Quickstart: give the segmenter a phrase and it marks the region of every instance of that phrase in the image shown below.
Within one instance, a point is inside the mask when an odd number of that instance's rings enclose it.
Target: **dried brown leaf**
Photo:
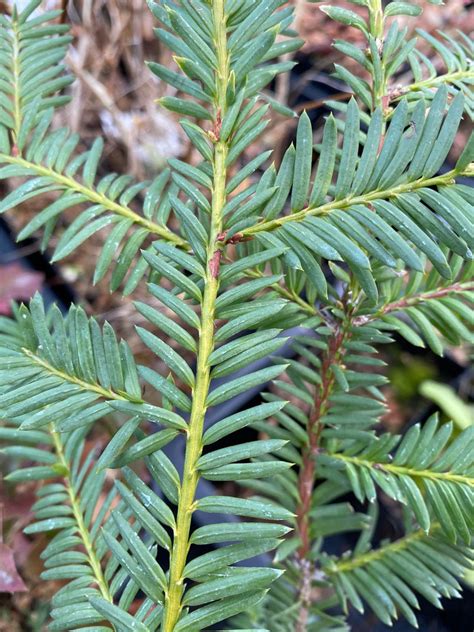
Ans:
[[[5,544],[0,542],[0,592],[14,593],[27,591],[27,588],[17,570],[14,558],[14,552]]]

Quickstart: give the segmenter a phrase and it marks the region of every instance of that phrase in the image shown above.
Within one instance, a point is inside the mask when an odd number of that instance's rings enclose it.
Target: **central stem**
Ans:
[[[229,62],[224,4],[224,0],[213,0],[213,12],[214,34],[218,65],[216,72],[215,130],[217,139],[214,150],[211,218],[207,251],[207,263],[201,317],[200,336],[198,349],[196,379],[189,425],[189,430],[178,507],[177,522],[170,562],[169,586],[166,598],[163,622],[163,632],[173,632],[181,614],[184,589],[184,570],[187,559],[192,516],[195,506],[195,496],[199,477],[197,463],[202,451],[202,437],[210,383],[210,369],[209,358],[214,348],[215,306],[219,288],[219,273],[220,251],[217,244],[223,223],[222,218],[226,197],[225,193],[227,176],[226,163],[228,148],[227,144],[219,140],[219,127],[226,108],[226,97],[229,69]]]
[[[388,105],[386,98],[388,92],[387,85],[387,78],[383,56],[384,34],[384,13],[382,0],[369,0],[368,11],[369,9],[369,31],[375,40],[377,48],[377,53],[379,58],[380,76],[377,78],[373,77],[373,85],[372,89],[373,95],[373,110],[380,106],[384,111]]]
[[[384,33],[384,21],[383,4],[382,0],[369,0],[369,9],[370,31],[373,36],[377,39],[382,40]]]
[[[20,132],[22,122],[21,111],[20,79],[20,41],[18,19],[16,11],[15,12],[12,24],[13,34],[13,51],[12,68],[14,92],[13,97],[14,110],[13,111],[14,127],[12,131],[13,140],[16,145]]]

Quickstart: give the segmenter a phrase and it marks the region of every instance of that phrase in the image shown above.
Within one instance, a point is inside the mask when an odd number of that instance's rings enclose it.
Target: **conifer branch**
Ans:
[[[444,174],[428,178],[420,178],[416,180],[402,183],[396,186],[385,189],[380,189],[361,195],[349,195],[340,200],[336,200],[314,207],[310,205],[300,211],[273,220],[263,221],[250,228],[242,230],[243,238],[250,238],[259,233],[266,232],[271,232],[285,225],[300,222],[311,216],[316,217],[330,215],[332,211],[348,209],[356,205],[370,206],[372,202],[379,200],[388,200],[404,193],[412,193],[424,188],[442,186],[452,184],[457,177],[470,175],[471,169],[467,168],[460,172],[454,169]]]
[[[229,55],[227,45],[227,26],[224,0],[213,0],[212,7],[213,29],[215,41],[217,62],[216,75],[216,97],[214,105],[214,125],[216,141],[214,147],[213,168],[212,204],[207,249],[207,257],[202,306],[196,377],[182,480],[179,496],[177,521],[170,561],[169,585],[166,597],[163,621],[163,632],[172,632],[181,614],[184,585],[183,573],[187,559],[192,515],[196,507],[195,497],[199,476],[197,464],[202,452],[203,444],[203,429],[211,376],[211,366],[209,360],[214,348],[214,326],[216,318],[216,303],[219,287],[219,273],[221,252],[218,240],[223,228],[223,211],[226,201],[227,166],[228,144],[219,138],[221,121],[225,115],[227,107],[227,91],[229,79]]]
[[[317,458],[320,447],[320,438],[323,427],[322,420],[326,414],[336,381],[334,373],[334,364],[340,368],[343,364],[346,351],[345,344],[350,338],[350,312],[342,325],[336,325],[327,348],[321,360],[321,367],[320,371],[321,383],[316,389],[315,401],[308,418],[307,431],[309,445],[305,446],[303,451],[298,483],[299,499],[296,522],[298,536],[301,542],[297,555],[301,576],[299,592],[300,606],[296,632],[306,632],[312,601],[312,576],[314,572],[314,565],[309,559],[312,543],[310,532],[310,525],[313,493],[316,476]]]
[[[167,228],[141,216],[128,206],[119,203],[107,197],[107,195],[99,192],[93,188],[85,185],[74,178],[58,172],[53,169],[20,157],[0,153],[0,164],[5,164],[17,166],[26,170],[35,176],[47,178],[62,191],[77,193],[90,203],[98,205],[119,216],[130,221],[137,226],[146,229],[150,234],[163,239],[173,244],[181,247],[186,246],[186,242]]]
[[[456,346],[470,339],[473,242],[472,193],[459,178],[473,174],[474,136],[467,142],[453,170],[440,174],[466,113],[472,112],[472,45],[463,34],[436,38],[419,31],[447,67],[441,75],[393,17],[422,13],[416,2],[357,0],[320,7],[331,18],[362,33],[367,45],[361,48],[343,39],[334,46],[366,71],[361,77],[341,64],[335,73],[355,94],[348,103],[331,103],[341,115],[327,117],[319,146],[308,114],[300,115],[294,140],[277,166],[267,163],[272,152],[247,152],[268,126],[270,108],[290,113],[261,90],[294,66],[288,59],[303,43],[295,35],[294,6],[283,0],[148,0],[159,26],[154,33],[172,53],[176,69],[151,61],[149,70],[174,89],[157,103],[186,119],[179,122],[200,160],[192,164],[175,159],[148,184],[124,175],[101,173],[102,138],[78,153],[79,136],[54,125],[54,108],[68,101],[59,92],[71,82],[61,63],[70,39],[57,11],[41,11],[41,0],[30,0],[22,10],[0,16],[0,180],[22,179],[0,202],[0,214],[44,193],[56,195],[20,232],[20,240],[43,230],[45,249],[65,210],[79,207],[79,213],[56,240],[53,261],[66,257],[99,231],[108,230],[94,275],[94,284],[110,274],[110,290],[130,294],[148,274],[145,290],[155,299],[134,302],[147,324],[136,331],[157,362],[138,367],[127,343],[78,307],[46,309],[39,295],[27,306],[13,306],[13,318],[0,318],[0,405],[2,453],[14,460],[8,482],[42,481],[28,533],[57,532],[42,554],[45,579],[68,581],[53,598],[51,631],[113,628],[141,632],[191,632],[215,627],[332,632],[346,630],[349,605],[363,612],[366,603],[387,626],[401,614],[416,627],[417,592],[439,607],[441,596],[460,597],[460,578],[471,556],[474,428],[459,432],[436,417],[410,427],[403,437],[378,431],[387,408],[382,387],[388,382],[378,346],[393,342],[397,334],[442,356],[445,342]],[[406,537],[371,550],[380,492],[406,507]],[[257,496],[198,495],[200,481],[235,483],[255,492]],[[100,456],[85,449],[93,423],[118,423]],[[359,534],[354,550],[339,558],[328,553],[324,538],[349,532]],[[258,392],[263,400],[206,427],[221,405]],[[389,88],[403,64],[410,66],[414,81],[410,88]],[[165,447],[178,439],[184,443],[184,466],[173,463]],[[272,568],[238,565],[274,550]],[[233,519],[195,528],[194,519],[205,513]],[[241,430],[259,432],[257,440],[242,442]],[[144,381],[154,392],[153,405],[144,400]],[[287,355],[285,331],[292,333],[292,353]],[[361,509],[355,512],[349,494],[358,499]]]
[[[86,552],[88,563],[92,571],[94,579],[98,587],[103,598],[112,603],[113,599],[107,582],[104,575],[100,558],[97,553],[94,541],[89,530],[86,526],[82,509],[79,495],[70,476],[71,463],[67,459],[65,453],[65,447],[61,439],[61,434],[55,430],[54,425],[49,425],[49,431],[53,440],[54,447],[58,460],[58,465],[62,466],[65,472],[64,481],[75,522],[77,527],[77,531],[82,541],[82,544]]]

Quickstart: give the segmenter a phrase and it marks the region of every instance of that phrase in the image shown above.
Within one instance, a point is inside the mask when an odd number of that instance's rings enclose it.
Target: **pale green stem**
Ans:
[[[373,201],[391,198],[403,193],[409,193],[417,190],[421,188],[448,185],[454,183],[456,177],[472,173],[473,169],[470,165],[464,172],[460,173],[455,170],[452,170],[444,174],[427,179],[421,178],[412,182],[404,183],[389,189],[383,190],[378,190],[356,196],[349,196],[340,200],[334,200],[317,207],[308,207],[298,212],[272,220],[262,222],[241,232],[244,238],[260,232],[268,232],[277,229],[287,223],[303,221],[306,217],[315,216],[324,216],[335,210],[342,210],[350,208],[355,205],[366,205]]]
[[[453,84],[467,80],[474,81],[474,71],[470,70],[460,70],[455,72],[449,72],[417,82],[411,84],[400,88],[394,87],[389,93],[392,101],[393,100],[400,98],[410,92],[418,92],[425,89],[436,88],[444,84]]]
[[[12,131],[14,142],[16,143],[20,132],[22,120],[21,117],[21,99],[19,86],[20,84],[20,63],[19,61],[20,49],[18,28],[18,24],[15,18],[12,23],[13,43],[12,69],[13,81],[13,94],[12,96],[14,109],[13,110],[14,129]]]
[[[383,58],[384,25],[384,16],[382,0],[369,0],[368,11],[369,9],[369,29],[376,42],[380,61],[381,73],[380,82],[373,81],[373,108],[382,107],[383,109],[384,104],[383,100],[387,93],[387,81],[388,77],[386,75]]]
[[[392,553],[406,549],[410,544],[426,537],[426,532],[419,530],[411,533],[407,536],[380,548],[350,559],[342,561],[326,568],[325,571],[332,575],[338,573],[347,572],[359,567],[365,566],[370,563],[386,556]],[[432,529],[432,534],[437,528],[436,524]]]
[[[289,289],[285,286],[283,286],[278,283],[275,283],[270,286],[272,290],[279,294],[282,297],[298,305],[306,313],[311,316],[320,316],[320,312],[317,308],[306,301],[294,291]],[[264,274],[256,271],[250,271],[245,274],[250,278],[259,279],[264,277]]]
[[[57,369],[46,361],[27,349],[23,348],[22,351],[27,357],[31,359],[33,363],[41,367],[49,374],[57,377],[64,381],[78,386],[83,390],[93,392],[100,396],[106,400],[131,401],[137,403],[142,403],[142,400],[138,399],[134,399],[125,393],[117,393],[109,389],[107,389],[96,383],[91,383],[76,377],[58,369]]]
[[[369,26],[371,34],[377,39],[381,40],[384,35],[384,23],[383,4],[382,0],[369,0]]]
[[[184,589],[184,570],[187,559],[192,515],[195,508],[195,496],[199,477],[197,463],[202,451],[202,437],[210,383],[210,369],[209,358],[214,348],[215,305],[219,287],[218,273],[220,257],[220,252],[217,245],[218,237],[222,231],[222,213],[226,200],[225,192],[227,176],[226,161],[228,150],[227,143],[217,140],[214,152],[211,222],[207,252],[207,266],[202,305],[200,335],[197,360],[196,383],[194,388],[182,481],[179,497],[177,520],[170,562],[169,585],[165,600],[165,609],[163,619],[163,632],[173,632],[181,614]],[[225,115],[227,86],[229,71],[229,62],[224,4],[224,0],[213,0],[212,4],[215,40],[218,65],[216,72],[216,122]]]
[[[413,468],[386,463],[376,463],[356,457],[350,457],[343,454],[334,454],[330,457],[339,460],[345,463],[349,463],[358,467],[365,467],[370,469],[375,468],[383,472],[387,472],[396,476],[408,476],[412,478],[428,479],[434,481],[442,481],[459,484],[464,484],[474,488],[474,478],[472,477],[455,474],[448,472],[438,472],[430,470],[418,470]]]
[[[135,224],[146,229],[152,234],[156,235],[178,246],[185,246],[186,242],[167,228],[156,223],[141,216],[128,207],[118,203],[110,199],[104,194],[98,192],[92,188],[86,186],[74,179],[45,166],[31,162],[23,158],[0,153],[0,164],[5,163],[25,167],[33,172],[36,176],[43,176],[49,178],[61,188],[67,191],[75,191],[94,204],[100,205],[113,213],[130,220]]]
[[[100,560],[97,555],[90,533],[85,523],[79,497],[74,489],[70,476],[70,469],[69,464],[65,456],[62,442],[59,434],[55,429],[53,423],[49,427],[59,461],[67,473],[65,477],[65,484],[68,494],[71,507],[76,524],[78,533],[84,547],[87,556],[88,562],[93,574],[94,579],[100,591],[103,598],[112,603],[113,601],[102,568]]]

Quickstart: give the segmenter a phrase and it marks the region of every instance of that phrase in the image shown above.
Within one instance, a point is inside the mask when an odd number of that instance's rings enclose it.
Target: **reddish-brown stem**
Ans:
[[[329,408],[329,400],[335,384],[335,376],[331,366],[335,364],[341,365],[345,353],[344,344],[350,334],[347,326],[338,326],[335,331],[322,358],[321,371],[321,383],[316,393],[314,404],[308,419],[307,429],[308,435],[308,444],[303,453],[303,460],[299,475],[299,504],[297,510],[297,532],[301,542],[297,555],[298,562],[301,570],[300,593],[301,608],[296,626],[296,632],[305,632],[309,615],[309,610],[311,603],[311,580],[313,569],[309,559],[311,549],[310,516],[313,489],[315,478],[316,462],[323,425],[321,421]]]
[[[452,293],[457,292],[469,291],[474,289],[474,282],[466,283],[455,283],[449,286],[442,288],[438,288],[432,291],[411,296],[389,303],[384,306],[376,313],[372,315],[363,315],[358,317],[353,320],[353,325],[358,326],[364,325],[371,320],[374,320],[384,315],[413,306],[425,301],[438,299],[447,296]]]
[[[308,436],[308,444],[303,453],[303,462],[299,477],[299,491],[300,501],[297,511],[297,526],[301,544],[297,554],[300,559],[305,559],[310,552],[311,542],[309,531],[309,516],[315,473],[316,459],[322,427],[321,420],[328,408],[328,402],[334,385],[335,379],[331,366],[340,362],[344,353],[343,346],[346,336],[345,329],[337,328],[330,342],[322,360],[321,373],[321,384],[317,391],[314,404],[309,417],[307,426]]]

